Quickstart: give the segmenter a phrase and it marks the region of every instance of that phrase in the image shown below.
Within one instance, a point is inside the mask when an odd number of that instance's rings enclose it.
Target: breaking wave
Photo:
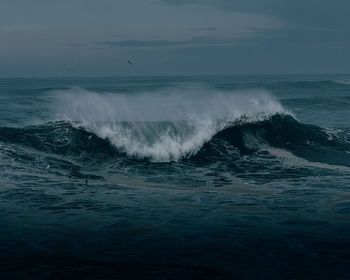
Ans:
[[[215,134],[237,122],[243,121],[247,122],[258,121],[278,113],[287,113],[278,101],[265,91],[221,92],[196,85],[188,85],[157,92],[147,92],[132,94],[100,93],[77,89],[72,89],[54,93],[59,105],[58,109],[59,113],[58,119],[71,121],[79,124],[102,139],[107,139],[120,151],[126,153],[129,157],[140,158],[147,158],[153,161],[171,161],[189,157],[195,155]]]
[[[28,146],[44,152],[64,155],[77,156],[81,159],[110,159],[116,157],[126,157],[130,159],[145,159],[156,162],[165,162],[185,160],[201,162],[231,159],[231,155],[243,155],[252,153],[268,146],[282,148],[308,160],[346,165],[350,163],[350,145],[347,137],[331,134],[320,127],[301,123],[283,108],[279,102],[266,92],[258,91],[232,92],[219,92],[192,86],[163,93],[139,93],[130,95],[92,92],[79,89],[73,89],[54,93],[58,121],[49,122],[44,124],[20,128],[0,127],[0,141]]]
[[[207,141],[198,147],[192,145],[193,150],[183,154],[177,160],[189,160],[202,163],[210,161],[231,160],[233,150],[235,155],[247,155],[259,150],[265,150],[268,146],[281,148],[292,152],[296,155],[312,161],[350,166],[350,141],[342,136],[330,137],[325,130],[317,126],[300,123],[290,115],[282,114],[275,114],[264,119],[251,121],[243,118],[236,121],[216,133]],[[152,161],[165,161],[165,157],[169,161],[174,160],[170,157],[174,151],[170,151],[165,155],[166,149],[162,147],[164,154],[157,158],[160,153],[155,153],[150,149],[137,154],[137,150],[125,151],[129,144],[125,143],[121,148],[114,144],[113,139],[107,138],[101,138],[81,125],[65,121],[58,121],[36,126],[31,126],[20,128],[0,127],[0,141],[7,143],[18,144],[37,149],[44,152],[72,156],[77,156],[81,159],[109,159],[125,156],[140,159],[146,158]],[[187,147],[178,147],[183,152]],[[159,128],[163,126],[158,123]],[[177,139],[175,134],[173,139]],[[152,141],[146,139],[142,141]]]

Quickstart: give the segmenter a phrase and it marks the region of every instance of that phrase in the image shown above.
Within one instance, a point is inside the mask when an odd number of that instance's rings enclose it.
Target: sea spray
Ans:
[[[76,88],[53,92],[55,98],[58,99],[57,118],[72,121],[84,126],[88,130],[103,138],[108,139],[120,151],[125,152],[128,156],[138,158],[147,158],[153,161],[169,161],[176,160],[193,155],[219,131],[236,121],[243,118],[252,121],[260,119],[278,113],[286,113],[282,105],[267,92],[255,90],[243,91],[220,91],[196,85],[187,85],[151,92],[127,93],[97,92]]]

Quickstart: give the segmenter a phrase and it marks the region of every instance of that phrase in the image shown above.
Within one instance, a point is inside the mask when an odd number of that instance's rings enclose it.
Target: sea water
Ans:
[[[0,79],[0,277],[8,278],[155,279],[350,279],[350,83],[347,75],[327,76],[238,76],[87,78],[36,78]]]

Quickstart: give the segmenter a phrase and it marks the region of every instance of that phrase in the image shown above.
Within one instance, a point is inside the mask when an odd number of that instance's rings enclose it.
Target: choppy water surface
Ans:
[[[350,87],[347,76],[268,76],[258,77],[179,77],[52,79],[0,79],[0,243],[1,275],[7,278],[79,278],[210,279],[350,279]]]

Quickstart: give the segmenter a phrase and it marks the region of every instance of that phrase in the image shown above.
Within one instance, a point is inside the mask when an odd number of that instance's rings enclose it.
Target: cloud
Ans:
[[[232,45],[237,43],[238,38],[232,37],[224,38],[204,36],[200,36],[185,40],[180,41],[170,40],[135,40],[113,41],[103,41],[97,42],[97,44],[104,45],[112,47],[131,48],[151,48],[174,47],[178,47],[199,46],[222,45]]]
[[[290,29],[278,30],[262,30],[256,29],[258,35],[250,40],[252,42],[254,41],[256,45],[263,44],[278,44],[279,46],[286,45],[309,45],[311,44],[317,46],[317,45],[322,46],[323,44],[336,43],[342,43],[346,44],[350,43],[350,33],[342,30],[337,30],[321,28],[310,28],[306,29],[294,28],[288,28]]]
[[[236,1],[228,0],[159,0],[164,4],[172,6],[190,5],[207,6],[226,11],[258,14],[265,15],[274,16],[282,18],[292,24],[303,27],[322,27],[348,29],[350,22],[349,12],[350,8],[350,1],[346,0],[336,0],[332,1],[326,0],[295,0],[291,1],[273,0],[234,0]]]
[[[60,69],[74,66],[74,73],[107,74],[125,74],[125,63],[118,64],[118,60],[124,61],[126,56],[136,60],[136,66],[126,71],[140,71],[131,74],[167,73],[171,74],[192,73],[245,73],[290,73],[299,71],[312,72],[349,72],[350,19],[349,15],[350,5],[349,0],[222,0],[130,0],[126,1],[100,0],[63,0],[54,2],[45,0],[25,1],[3,0],[0,11],[0,60],[4,66],[0,68],[0,74],[9,75],[10,68],[12,73],[32,75],[36,73],[45,75],[58,73],[52,65],[60,65]]]
[[[216,31],[220,30],[219,28],[215,27],[203,27],[199,28],[193,28],[193,30],[202,31]]]
[[[23,34],[28,33],[32,33],[45,30],[44,29],[44,28],[38,25],[34,24],[10,24],[6,25],[0,25],[0,32],[13,33],[19,33]]]
[[[156,40],[126,40],[122,41],[105,41],[97,42],[97,44],[106,45],[106,46],[115,47],[142,47],[146,48],[159,47],[176,46],[185,44],[183,43],[185,42],[177,41]]]
[[[277,28],[273,29],[268,27],[251,27],[252,31],[256,31],[254,36],[249,35],[246,40],[239,43],[253,44],[257,45],[261,44],[268,45],[307,45],[322,46],[322,44],[341,44],[342,42],[347,45],[350,40],[350,34],[349,30],[350,22],[349,12],[350,8],[350,0],[337,0],[333,1],[323,0],[310,0],[306,1],[302,0],[287,1],[275,0],[234,0],[159,0],[164,4],[171,6],[206,6],[221,11],[236,13],[244,13],[276,17],[287,24],[281,28]]]
[[[61,45],[71,47],[76,47],[85,46],[85,44],[81,43],[64,43]]]

